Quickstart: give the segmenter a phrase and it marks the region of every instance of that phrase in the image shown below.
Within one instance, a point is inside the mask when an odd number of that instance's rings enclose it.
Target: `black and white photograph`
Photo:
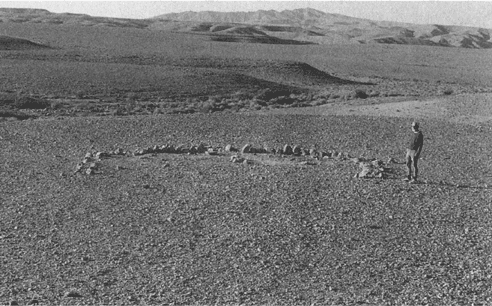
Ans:
[[[492,1],[0,1],[0,305],[68,305],[294,306],[383,305],[492,305]]]

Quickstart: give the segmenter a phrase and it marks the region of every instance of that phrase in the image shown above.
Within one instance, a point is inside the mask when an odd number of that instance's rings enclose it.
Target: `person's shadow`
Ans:
[[[487,185],[485,186],[474,186],[466,184],[454,184],[447,182],[442,181],[436,182],[426,181],[425,184],[427,185],[431,185],[444,187],[466,189],[475,189],[488,190],[492,189],[492,187]]]

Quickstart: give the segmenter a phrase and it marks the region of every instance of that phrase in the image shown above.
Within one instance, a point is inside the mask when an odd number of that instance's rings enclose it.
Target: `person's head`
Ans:
[[[419,131],[419,123],[415,121],[413,122],[412,123],[412,130],[415,131]]]

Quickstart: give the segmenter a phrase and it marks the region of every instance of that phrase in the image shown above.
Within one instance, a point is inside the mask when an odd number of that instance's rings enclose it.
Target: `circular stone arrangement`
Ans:
[[[181,154],[194,155],[198,154],[215,155],[224,155],[227,153],[236,152],[230,158],[230,162],[248,164],[252,161],[246,158],[248,154],[271,154],[279,156],[299,156],[309,157],[319,161],[329,159],[333,159],[341,161],[349,161],[358,164],[360,170],[355,174],[354,178],[376,178],[385,179],[391,171],[390,165],[396,163],[394,159],[390,158],[386,163],[375,158],[369,159],[361,157],[353,157],[347,152],[339,152],[335,150],[322,151],[313,148],[307,149],[296,145],[292,146],[287,144],[280,148],[255,147],[250,144],[246,144],[240,150],[229,144],[224,147],[216,147],[202,144],[189,146],[165,144],[166,145],[155,145],[151,147],[137,149],[132,152],[118,148],[112,151],[106,152],[99,151],[94,153],[90,152],[86,153],[82,161],[76,165],[75,172],[90,175],[97,174],[100,163],[104,158],[109,158],[113,156],[140,156],[148,154],[158,154],[162,153],[171,154]]]

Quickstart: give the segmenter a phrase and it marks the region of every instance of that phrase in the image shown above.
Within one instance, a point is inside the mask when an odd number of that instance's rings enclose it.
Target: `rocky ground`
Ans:
[[[356,115],[273,114],[261,111],[254,113],[228,113],[115,117],[51,118],[0,123],[0,215],[0,258],[3,276],[0,280],[0,303],[81,305],[85,304],[138,305],[161,304],[235,304],[310,305],[314,304],[359,305],[447,305],[486,304],[492,301],[491,232],[490,204],[492,179],[490,149],[492,125],[484,121],[478,126],[425,117],[420,121],[426,139],[421,163],[421,183],[413,185],[404,182],[403,150],[411,119],[402,117],[380,117]],[[386,178],[354,178],[360,170],[359,164],[344,158],[316,158],[268,153],[224,152],[227,144],[240,149],[247,143],[256,148],[283,148],[287,145],[327,152],[342,152],[369,160],[394,161]],[[202,143],[217,150],[195,154],[140,151],[146,148],[171,144],[189,148]],[[93,172],[75,171],[88,152],[92,153]],[[236,155],[252,162],[231,162],[230,156]],[[97,161],[94,156],[98,152],[113,152]]]

